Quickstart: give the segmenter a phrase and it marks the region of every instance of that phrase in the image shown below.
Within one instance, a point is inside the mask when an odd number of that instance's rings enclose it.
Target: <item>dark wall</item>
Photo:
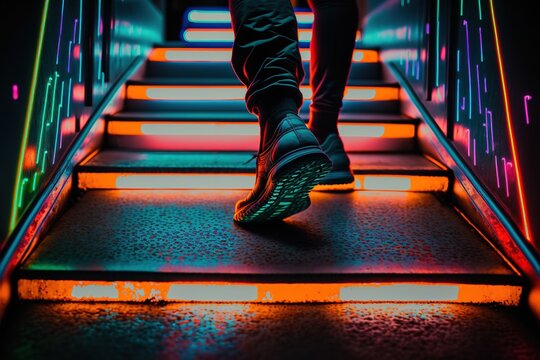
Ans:
[[[508,217],[531,243],[540,251],[540,192],[537,185],[540,130],[537,119],[539,113],[538,94],[537,58],[533,54],[538,37],[533,11],[505,0],[454,1],[450,0],[370,0],[368,21],[363,41],[365,46],[381,47],[384,61],[395,66],[407,80],[459,154]]]

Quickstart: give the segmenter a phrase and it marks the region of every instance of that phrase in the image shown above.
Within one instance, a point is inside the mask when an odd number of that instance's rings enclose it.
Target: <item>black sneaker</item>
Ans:
[[[256,223],[283,219],[308,208],[310,204],[309,193],[312,189],[331,169],[331,162],[321,148],[317,140],[299,116],[292,114],[285,117],[277,127],[272,137],[257,156],[256,177],[254,188],[246,198],[237,202],[235,210],[234,221],[241,223]]]
[[[347,155],[340,137],[338,134],[333,133],[328,135],[321,145],[321,147],[325,153],[332,161],[332,166],[331,170],[314,188],[315,191],[352,191],[355,187],[355,179],[350,167],[350,161]]]

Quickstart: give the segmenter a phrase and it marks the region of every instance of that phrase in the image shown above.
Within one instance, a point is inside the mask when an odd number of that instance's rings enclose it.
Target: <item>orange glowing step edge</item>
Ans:
[[[246,90],[244,86],[197,86],[175,85],[129,85],[127,88],[127,98],[134,100],[174,100],[178,101],[185,100],[244,100]],[[399,90],[397,87],[375,86],[347,86],[344,96],[344,100],[363,101],[384,101],[399,100]],[[302,86],[300,89],[303,95],[304,99],[309,100],[312,96],[312,92],[310,86]]]
[[[151,52],[148,59],[151,61],[160,62],[230,62],[232,54],[231,49],[207,48],[154,48]],[[357,49],[353,51],[352,62],[355,63],[375,63],[379,62],[379,55],[376,50],[364,49]],[[303,61],[310,61],[311,57],[311,53],[309,49],[300,49],[301,57]]]
[[[207,173],[203,174],[197,173],[157,173],[97,172],[86,172],[82,170],[78,175],[78,186],[82,189],[219,189],[242,190],[250,189],[254,186],[255,175],[250,173],[238,174]],[[347,187],[355,190],[378,191],[400,191],[429,192],[438,191],[443,192],[447,191],[449,182],[446,176],[402,175],[371,175],[357,174],[355,178],[355,183]],[[328,185],[314,188],[318,190],[332,190]]]
[[[238,302],[261,303],[350,302],[442,302],[465,303],[494,303],[508,305],[518,305],[521,295],[521,286],[510,285],[413,282],[399,283],[246,283],[224,282],[184,282],[118,281],[56,280],[29,279],[19,279],[18,284],[18,297],[25,300],[144,302],[152,301],[179,302]]]

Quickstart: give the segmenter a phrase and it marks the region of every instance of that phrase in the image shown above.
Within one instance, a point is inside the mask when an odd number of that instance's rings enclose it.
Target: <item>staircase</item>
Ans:
[[[106,119],[106,141],[101,151],[81,163],[75,171],[78,196],[17,273],[19,320],[11,319],[9,354],[26,353],[15,345],[32,339],[34,356],[83,349],[92,357],[114,353],[114,357],[141,357],[180,354],[188,358],[229,353],[231,357],[317,355],[396,357],[478,356],[511,357],[516,350],[536,356],[540,353],[529,328],[521,322],[522,277],[448,201],[452,174],[442,165],[418,151],[416,133],[419,120],[400,114],[399,84],[384,82],[377,49],[356,49],[339,128],[350,156],[356,180],[354,193],[311,192],[312,207],[280,223],[248,230],[232,222],[234,204],[250,190],[255,180],[255,161],[249,161],[258,148],[259,132],[256,119],[246,111],[243,88],[230,66],[230,43],[204,39],[157,45],[148,58],[143,79],[128,81],[124,109]],[[307,75],[302,90],[306,99],[300,113],[307,120],[310,92],[308,85],[308,48],[301,47]],[[77,333],[80,326],[89,334]],[[380,355],[386,340],[387,351]]]

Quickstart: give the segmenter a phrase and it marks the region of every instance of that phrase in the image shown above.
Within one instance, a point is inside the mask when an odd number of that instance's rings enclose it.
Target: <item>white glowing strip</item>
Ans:
[[[121,175],[116,178],[116,188],[121,189],[249,189],[253,187],[255,179],[254,175],[233,175],[211,174],[180,174],[176,175],[166,174],[141,174],[137,175]]]
[[[231,17],[229,11],[222,11],[214,10],[216,11],[208,10],[191,10],[188,14],[188,21],[195,23],[209,23],[207,22],[216,23],[231,23]]]
[[[259,127],[257,123],[234,124],[221,123],[217,124],[207,124],[203,123],[191,124],[165,124],[141,124],[141,133],[145,135],[159,135],[157,136],[168,135],[195,136],[206,135],[231,136],[259,136]]]
[[[175,87],[148,87],[146,90],[147,97],[151,99],[168,100],[214,100],[218,99],[227,100],[240,100],[244,99],[246,90],[242,87],[214,88],[196,87],[181,88]]]
[[[200,50],[167,50],[165,53],[165,60],[178,62],[176,61],[211,62],[215,61],[218,62],[231,62],[231,51]],[[355,50],[353,54],[353,61],[358,62],[362,62],[365,56],[363,51],[359,50]],[[300,50],[302,61],[310,61],[311,57],[311,53],[309,49],[302,49]]]
[[[183,39],[189,42],[234,42],[234,34],[232,30],[224,29],[218,29],[214,30],[206,29],[202,30],[194,29],[189,29],[184,31],[183,35]],[[311,31],[306,29],[300,29],[298,33],[298,38],[300,42],[310,42],[312,35]]]
[[[345,94],[344,99],[351,100],[371,100],[375,98],[376,96],[376,90],[372,89],[361,89],[347,88]]]
[[[367,286],[357,286],[343,287],[340,291],[340,299],[343,301],[454,301],[458,299],[459,285],[429,285],[407,284],[393,284],[391,285]]]
[[[115,285],[84,285],[82,286],[75,286],[73,287],[71,296],[78,299],[89,298],[97,298],[118,299],[119,295],[118,291]]]
[[[188,21],[195,23],[231,23],[231,17],[229,11],[212,10],[191,10],[188,14]],[[299,24],[312,24],[314,19],[313,13],[303,12],[295,13]]]
[[[257,286],[253,285],[171,285],[167,295],[168,300],[199,301],[253,301],[257,300],[258,296]]]
[[[149,99],[164,100],[215,100],[219,99],[224,100],[243,100],[245,96],[246,91],[244,87],[218,87],[214,88],[208,87],[184,87],[153,87],[149,86],[146,90],[146,95]],[[346,100],[371,100],[375,98],[377,93],[376,89],[363,89],[347,88],[344,98]],[[311,99],[312,95],[312,90],[308,87],[301,87],[301,91],[305,99]]]
[[[168,50],[165,54],[166,60],[171,61],[216,61],[227,62],[231,61],[231,51],[217,51],[207,50],[205,51],[201,50],[197,51],[183,50]]]
[[[411,182],[410,178],[404,177],[395,177],[373,176],[366,176],[364,179],[364,190],[390,190],[403,191],[411,189]]]
[[[339,127],[339,132],[342,137],[381,137],[384,135],[385,129],[384,125],[348,125],[341,124]]]

